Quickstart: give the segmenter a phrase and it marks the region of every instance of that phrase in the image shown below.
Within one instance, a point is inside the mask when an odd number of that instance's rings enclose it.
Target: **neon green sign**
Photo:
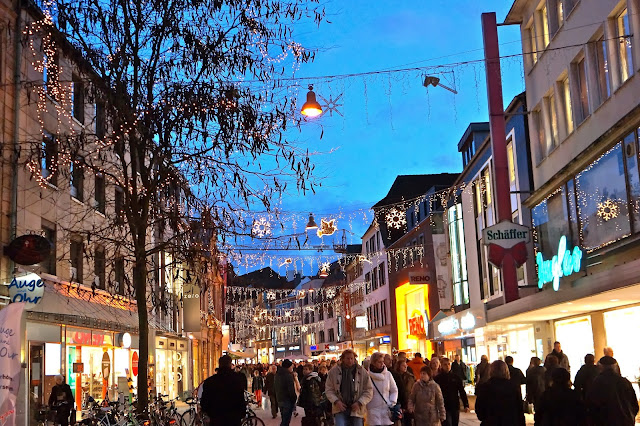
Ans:
[[[562,236],[559,242],[558,250],[558,254],[550,260],[544,260],[542,253],[538,252],[536,256],[536,262],[538,269],[538,287],[542,288],[545,283],[553,282],[553,290],[558,291],[560,278],[580,271],[583,252],[578,246],[574,247],[572,251],[567,249],[567,241],[566,236]]]

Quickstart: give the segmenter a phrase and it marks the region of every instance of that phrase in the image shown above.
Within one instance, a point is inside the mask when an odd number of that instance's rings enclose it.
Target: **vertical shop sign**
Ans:
[[[132,375],[135,377],[139,376],[138,375],[138,366],[139,358],[138,353],[137,351],[133,353],[132,358]]]
[[[191,282],[185,282],[183,285],[183,306],[184,328],[184,332],[201,332],[201,303],[200,299],[201,295],[201,290],[199,285]]]
[[[7,426],[11,426],[15,425],[16,417],[16,401],[19,388],[19,379],[21,368],[20,352],[21,346],[21,337],[20,324],[25,303],[13,303],[0,310],[0,424]]]

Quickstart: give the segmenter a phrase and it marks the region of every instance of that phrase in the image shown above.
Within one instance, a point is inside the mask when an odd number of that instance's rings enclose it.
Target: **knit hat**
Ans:
[[[613,365],[617,364],[617,362],[615,358],[608,356],[604,356],[599,360],[599,364],[604,365]]]
[[[291,360],[287,359],[285,359],[282,363],[282,367],[286,369],[292,366],[293,364]]]

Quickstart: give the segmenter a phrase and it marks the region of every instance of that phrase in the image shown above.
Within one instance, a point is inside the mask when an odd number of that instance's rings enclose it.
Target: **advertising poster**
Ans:
[[[16,401],[19,388],[19,384],[21,368],[20,355],[21,341],[20,324],[25,303],[12,303],[0,310],[0,424],[4,426],[11,426],[15,425],[16,419]]]

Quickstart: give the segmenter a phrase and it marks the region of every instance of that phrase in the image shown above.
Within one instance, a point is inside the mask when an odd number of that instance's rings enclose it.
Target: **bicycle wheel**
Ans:
[[[247,417],[242,421],[241,426],[266,426],[263,420],[257,417]]]

